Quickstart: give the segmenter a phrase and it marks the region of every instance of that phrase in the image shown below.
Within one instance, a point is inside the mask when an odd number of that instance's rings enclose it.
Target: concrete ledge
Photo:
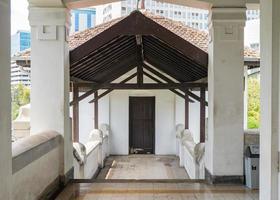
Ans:
[[[205,167],[205,178],[206,182],[210,183],[211,184],[234,184],[243,185],[244,183],[244,176],[238,176],[240,175],[232,176],[218,176],[212,175]]]
[[[25,167],[34,161],[41,157],[55,148],[58,147],[61,141],[61,135],[58,133],[54,131],[47,131],[41,133],[24,138],[17,141],[12,144],[12,172],[13,174]]]

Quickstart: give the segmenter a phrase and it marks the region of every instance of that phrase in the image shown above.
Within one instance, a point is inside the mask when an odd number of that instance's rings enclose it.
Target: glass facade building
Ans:
[[[72,33],[85,30],[86,29],[94,27],[96,22],[96,12],[94,8],[87,8],[85,9],[76,9],[71,11],[71,16],[72,14],[71,21],[71,28],[70,33]]]
[[[11,55],[14,55],[16,53],[27,49],[30,48],[31,44],[31,35],[29,31],[26,31],[20,30],[18,31],[13,36],[12,34],[11,41]]]

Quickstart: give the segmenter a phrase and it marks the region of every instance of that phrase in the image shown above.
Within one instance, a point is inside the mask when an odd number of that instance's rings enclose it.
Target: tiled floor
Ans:
[[[179,167],[179,159],[175,156],[167,156],[145,155],[141,155],[137,155],[121,156],[111,156],[105,161],[105,166],[98,175],[97,179],[189,179],[188,175],[184,168]]]
[[[88,183],[78,184],[78,183],[69,185],[57,198],[57,200],[258,200],[258,191],[252,190],[247,189],[242,186],[229,186],[231,185],[223,186],[218,186],[208,185],[204,183],[193,183],[189,182],[181,183],[153,183],[149,182],[145,183],[143,182],[130,182],[122,183],[110,182],[112,183],[106,182],[108,183]]]

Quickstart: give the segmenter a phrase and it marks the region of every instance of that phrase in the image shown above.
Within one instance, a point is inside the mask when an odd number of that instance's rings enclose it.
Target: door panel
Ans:
[[[130,145],[129,145],[131,153],[154,153],[155,128],[155,97],[130,97],[129,102],[129,127]]]

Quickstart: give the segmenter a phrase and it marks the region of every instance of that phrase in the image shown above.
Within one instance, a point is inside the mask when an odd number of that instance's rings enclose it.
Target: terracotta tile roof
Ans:
[[[83,31],[77,32],[72,35],[70,35],[69,40],[69,46],[70,50],[74,49],[82,44],[86,42],[100,33],[109,28],[115,24],[123,19],[125,17],[121,17],[105,23],[98,25],[93,28],[90,28]]]
[[[31,55],[31,48],[29,48],[20,52],[18,52],[13,55],[13,59],[16,60],[16,59],[23,60],[29,60]]]
[[[174,21],[170,19],[164,18],[164,17],[152,14],[146,11],[142,11],[142,14],[156,22],[167,29],[174,33],[198,47],[204,51],[207,52],[208,44],[208,35],[206,32],[195,29],[187,26],[180,22]],[[93,37],[97,35],[123,19],[125,17],[121,17],[113,20],[112,21],[101,24],[93,28],[78,32],[70,36],[69,45],[70,49],[74,49],[80,45],[84,43]]]
[[[244,50],[244,57],[247,58],[253,58],[260,59],[260,55],[259,51],[257,51],[251,48],[247,47],[245,47]]]
[[[167,29],[181,37],[206,52],[208,51],[208,33],[203,31],[198,30],[185,25],[183,23],[179,22],[160,16],[155,15],[150,13],[146,11],[141,11],[145,16],[151,19]],[[104,23],[89,29],[75,33],[69,37],[69,46],[70,50],[74,49],[112,26],[123,19],[125,18],[123,17]],[[259,59],[260,57],[259,52],[256,51],[247,47],[246,47],[244,51],[244,58],[252,58]],[[15,57],[26,56],[30,56],[30,49],[23,52],[18,53]]]

